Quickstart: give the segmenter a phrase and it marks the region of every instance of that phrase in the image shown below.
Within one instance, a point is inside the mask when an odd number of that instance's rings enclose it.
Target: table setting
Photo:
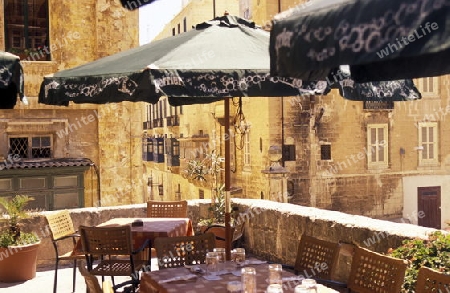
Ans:
[[[280,264],[271,264],[266,261],[251,257],[249,258],[242,258],[242,251],[233,250],[231,256],[231,261],[225,261],[221,254],[221,250],[207,252],[205,264],[195,264],[143,273],[141,280],[140,292],[145,293],[174,293],[178,292],[195,293],[203,292],[214,293],[307,293],[331,293],[336,291],[318,284],[305,284],[314,280],[308,281],[301,286],[305,279],[301,276],[297,276],[291,272],[283,271]]]

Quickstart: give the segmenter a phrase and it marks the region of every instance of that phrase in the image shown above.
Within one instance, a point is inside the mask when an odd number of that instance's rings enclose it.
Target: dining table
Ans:
[[[150,240],[150,243],[153,243],[153,240],[158,237],[194,236],[194,231],[191,218],[114,218],[97,225],[100,227],[109,227],[126,225],[130,225],[131,229],[133,246],[136,249],[140,247],[146,240]]]
[[[147,272],[142,272],[140,283],[140,293],[203,293],[227,293],[227,283],[234,281],[241,281],[241,270],[242,266],[239,266],[233,262],[228,261],[223,264],[223,269],[211,278],[210,276],[205,274],[205,265],[170,268]],[[268,286],[269,266],[267,262],[256,259],[247,259],[244,265],[246,267],[254,267],[256,271],[256,275],[257,293],[265,293]],[[303,278],[289,271],[282,270],[283,293],[293,293],[297,285],[301,284]],[[337,291],[317,283],[317,293],[336,293]]]

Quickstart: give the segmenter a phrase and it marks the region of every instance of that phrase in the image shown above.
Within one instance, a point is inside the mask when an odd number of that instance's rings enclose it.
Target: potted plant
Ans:
[[[28,280],[34,278],[36,274],[37,251],[40,241],[36,234],[21,231],[21,220],[30,217],[25,208],[26,204],[33,199],[25,195],[17,195],[11,198],[0,197],[0,204],[3,208],[5,213],[2,218],[3,226],[0,232],[0,282],[16,282]]]
[[[203,160],[189,160],[187,169],[185,171],[186,178],[190,180],[190,182],[203,184],[211,183],[211,203],[208,209],[208,216],[200,220],[197,227],[199,233],[211,232],[215,234],[216,238],[216,247],[225,247],[226,230],[225,227],[225,210],[226,206],[225,193],[225,185],[220,180],[220,174],[223,169],[220,164],[225,160],[223,158],[215,154],[214,150],[209,154],[207,154]],[[237,230],[235,226],[239,213],[238,207],[233,207],[233,210],[231,220],[231,232],[233,236],[232,243],[240,239],[242,235],[242,229],[243,223],[240,223]]]
[[[220,173],[223,169],[220,164],[225,160],[216,154],[214,150],[210,153],[205,155],[205,158],[201,160],[193,159],[188,162],[187,168],[184,172],[186,178],[192,183],[204,186],[210,183],[211,191],[211,204],[208,210],[209,212],[208,218],[202,219],[199,223],[200,226],[210,225],[214,223],[224,223],[225,208],[224,185],[225,184],[219,183],[220,177]]]

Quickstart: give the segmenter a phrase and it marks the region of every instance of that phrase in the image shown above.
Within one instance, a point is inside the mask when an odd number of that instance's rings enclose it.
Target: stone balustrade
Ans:
[[[232,204],[239,206],[239,219],[245,221],[244,245],[248,251],[271,261],[294,265],[299,240],[303,233],[325,240],[349,244],[343,246],[336,277],[345,281],[352,257],[347,248],[354,244],[379,252],[385,252],[390,248],[399,247],[404,239],[426,238],[428,234],[436,230],[408,224],[373,219],[366,217],[284,203],[263,200],[241,199],[232,199]],[[146,217],[146,204],[137,204],[124,206],[74,209],[70,211],[76,229],[80,225],[97,225],[112,218],[123,217]],[[24,221],[23,230],[36,232],[41,239],[42,243],[39,249],[38,258],[38,263],[54,263],[54,250],[52,246],[50,234],[44,214],[54,212],[42,212]],[[210,200],[189,200],[188,214],[195,226],[201,218],[207,217]]]

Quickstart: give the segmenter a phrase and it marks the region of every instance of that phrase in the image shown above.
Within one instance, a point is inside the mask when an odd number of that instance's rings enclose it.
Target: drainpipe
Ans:
[[[94,170],[96,174],[97,178],[97,204],[100,204],[101,199],[100,194],[101,191],[100,186],[100,173],[98,168],[93,161],[89,159],[91,161],[90,166],[93,167]],[[95,204],[94,197],[92,197],[92,207],[95,207]]]

